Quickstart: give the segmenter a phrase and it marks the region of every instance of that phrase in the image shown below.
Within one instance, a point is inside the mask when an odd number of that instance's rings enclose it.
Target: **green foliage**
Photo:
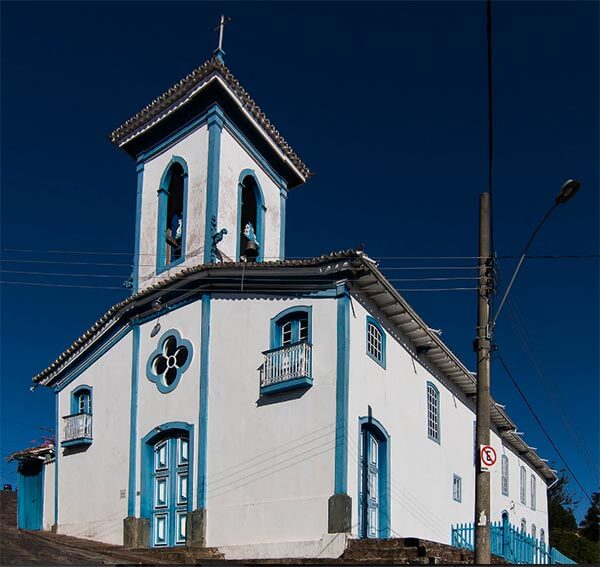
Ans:
[[[565,555],[579,564],[600,564],[600,547],[596,544],[583,537],[571,531],[560,529],[554,529],[550,534],[550,545],[558,550]]]
[[[589,540],[597,544],[600,543],[600,492],[594,492],[591,497],[592,502],[580,524],[580,534]]]
[[[577,524],[573,512],[573,508],[576,504],[572,495],[567,491],[567,485],[569,480],[563,470],[559,479],[554,486],[548,490],[548,504],[549,522],[550,538],[552,538],[553,530],[558,529],[576,532],[577,528]]]

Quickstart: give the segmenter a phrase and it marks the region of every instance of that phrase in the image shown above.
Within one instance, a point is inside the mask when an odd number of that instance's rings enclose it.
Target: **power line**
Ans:
[[[28,271],[18,270],[10,270],[0,269],[0,273],[7,273],[24,275],[45,276],[76,277],[88,277],[111,278],[128,278],[128,275],[112,274],[99,274],[77,273],[65,273]],[[454,277],[435,277],[413,278],[386,278],[392,282],[412,282],[435,281],[449,281],[478,280],[476,276],[458,276]],[[303,282],[321,283],[323,279],[313,278],[302,278]],[[287,279],[281,278],[269,278],[269,282],[276,281],[288,281]]]
[[[562,455],[562,454],[552,439],[539,418],[511,372],[508,368],[502,356],[498,354],[494,358],[493,360],[499,360],[506,373],[513,383],[519,394],[528,408],[549,442],[554,449],[561,460],[588,500],[592,503],[590,496],[579,481],[574,473]]]
[[[545,391],[550,393],[552,401],[556,404],[560,418],[581,452],[581,455],[590,467],[595,476],[600,475],[600,469],[592,453],[583,439],[579,435],[576,428],[572,425],[567,409],[562,401],[562,397],[551,380],[547,379],[544,375],[534,355],[529,343],[530,343],[517,307],[511,300],[508,300],[510,310],[509,314],[516,336],[524,350],[529,357],[538,379],[545,387]]]
[[[0,281],[0,284],[17,285],[25,285],[43,287],[72,288],[96,289],[119,290],[124,290],[123,286],[80,285],[74,284],[63,284],[40,282],[6,281]],[[479,288],[473,287],[454,287],[452,288],[396,288],[396,291],[407,292],[425,292],[448,291],[475,291]],[[271,288],[264,293],[275,292],[310,292],[310,289],[290,288]],[[216,293],[247,293],[251,294],[262,290],[251,289],[247,289],[242,291],[238,290],[222,290]],[[194,291],[200,288],[193,288],[177,287],[177,291]],[[355,291],[352,293],[368,293],[361,291]]]
[[[23,271],[14,270],[10,270],[0,269],[0,272],[4,273],[8,273],[26,275],[38,275],[49,276],[72,277],[84,277],[107,278],[115,278],[126,279],[130,276],[126,275],[112,274],[96,274],[74,273],[39,272]]]

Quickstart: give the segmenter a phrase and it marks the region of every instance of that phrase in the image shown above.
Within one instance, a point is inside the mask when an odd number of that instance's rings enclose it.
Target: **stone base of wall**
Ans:
[[[339,533],[348,533],[351,531],[352,523],[352,500],[350,496],[346,494],[335,494],[329,498],[328,505],[328,531],[330,534]]]
[[[311,559],[333,559],[338,558],[343,554],[347,544],[347,534],[340,533],[336,534],[326,534],[320,540],[309,541],[284,542],[264,544],[252,544],[236,546],[222,546],[218,548],[226,559],[254,560]]]
[[[197,509],[188,514],[186,533],[187,531],[186,546],[191,547],[206,547],[206,529],[207,513],[206,509]]]
[[[123,544],[125,548],[133,549],[146,548],[150,547],[150,523],[149,519],[144,518],[126,517],[123,522]]]

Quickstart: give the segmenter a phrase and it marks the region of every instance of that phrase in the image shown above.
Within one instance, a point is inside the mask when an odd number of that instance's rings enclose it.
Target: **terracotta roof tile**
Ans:
[[[216,74],[222,78],[238,98],[244,107],[270,137],[282,152],[299,171],[305,179],[312,175],[311,171],[302,161],[260,108],[221,60],[214,56],[193,71],[117,128],[109,135],[110,141],[117,145],[121,145],[125,139],[142,127],[146,125],[174,104],[182,99],[201,82],[212,74]]]

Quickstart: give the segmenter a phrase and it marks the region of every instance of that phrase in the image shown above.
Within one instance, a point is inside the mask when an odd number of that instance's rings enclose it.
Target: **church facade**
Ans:
[[[137,171],[136,238],[132,296],[114,306],[34,380],[34,384],[55,389],[57,425],[56,456],[42,468],[44,498],[41,527],[65,534],[134,547],[205,546],[218,548],[228,557],[336,557],[343,552],[348,538],[417,537],[450,544],[452,525],[473,521],[476,449],[474,437],[475,378],[402,297],[363,250],[345,250],[310,259],[285,259],[286,195],[309,179],[310,171],[228,70],[220,52],[112,133],[111,141],[135,160]],[[492,521],[507,520],[543,540],[548,530],[546,488],[557,476],[522,438],[501,405],[491,401],[492,440],[499,462],[491,469]]]

